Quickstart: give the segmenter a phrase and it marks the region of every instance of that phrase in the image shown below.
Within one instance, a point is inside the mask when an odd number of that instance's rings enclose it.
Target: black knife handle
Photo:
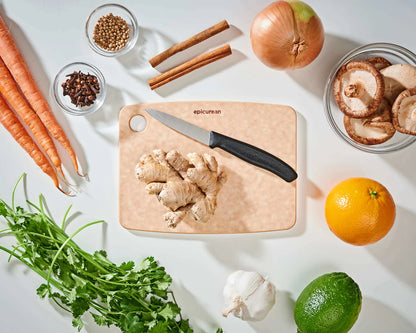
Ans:
[[[209,145],[212,148],[218,147],[232,154],[249,163],[272,172],[283,179],[287,182],[293,182],[297,177],[297,173],[286,163],[277,157],[263,150],[238,140],[229,137],[213,131],[211,131]]]

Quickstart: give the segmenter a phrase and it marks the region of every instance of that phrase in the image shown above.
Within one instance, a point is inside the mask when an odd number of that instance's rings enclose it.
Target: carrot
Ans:
[[[0,94],[0,122],[4,127],[13,137],[17,142],[32,158],[36,163],[45,173],[51,177],[56,187],[61,190],[59,186],[59,183],[56,171],[28,133],[17,117],[14,113],[9,107],[3,97]]]
[[[51,160],[52,164],[59,170],[62,176],[63,176],[61,165],[61,161],[54,144],[45,127],[35,112],[31,108],[25,99],[21,94],[16,84],[2,60],[0,58],[0,92],[10,105],[21,118],[25,124],[29,127],[32,133],[39,144],[45,151],[47,155]]]
[[[45,98],[36,83],[26,63],[11,34],[2,18],[0,16],[0,56],[9,70],[17,84],[25,96],[25,97],[33,109],[39,117],[49,132],[64,148],[68,153],[77,172],[79,174],[78,164],[76,155],[64,131],[59,124]]]

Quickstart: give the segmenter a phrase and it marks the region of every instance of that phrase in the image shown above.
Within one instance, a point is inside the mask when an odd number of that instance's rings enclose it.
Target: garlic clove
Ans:
[[[276,291],[274,286],[270,282],[265,280],[258,288],[254,294],[253,294],[245,300],[245,304],[247,309],[247,318],[251,318],[245,320],[255,321],[259,321],[264,319],[274,305],[276,297]]]
[[[226,307],[223,311],[223,316],[227,316],[231,313],[237,317],[247,321],[258,321],[264,319],[267,314],[273,306],[275,304],[276,292],[274,285],[268,281],[262,276],[256,272],[236,271],[229,276],[223,291]]]

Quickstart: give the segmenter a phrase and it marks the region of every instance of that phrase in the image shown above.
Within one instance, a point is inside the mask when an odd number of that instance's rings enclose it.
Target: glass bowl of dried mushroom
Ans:
[[[399,150],[415,142],[416,138],[416,55],[405,48],[397,45],[386,43],[373,43],[356,48],[344,56],[335,66],[331,72],[326,85],[323,101],[327,119],[331,127],[340,138],[359,150],[372,153],[385,153]]]
[[[89,45],[98,54],[109,57],[119,56],[126,53],[132,49],[137,41],[139,30],[138,24],[134,15],[126,8],[118,4],[106,4],[96,8],[89,16],[85,26],[85,30]]]
[[[79,116],[84,116],[92,113],[99,109],[103,104],[106,96],[106,83],[103,75],[99,69],[93,65],[81,62],[75,62],[65,66],[59,71],[54,80],[52,88],[54,97],[57,104],[68,114]]]

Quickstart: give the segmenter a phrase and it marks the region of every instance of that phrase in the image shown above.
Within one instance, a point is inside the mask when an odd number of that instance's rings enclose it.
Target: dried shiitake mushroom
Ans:
[[[380,56],[376,56],[376,57],[369,58],[367,61],[373,65],[376,69],[380,71],[380,70],[389,66],[391,66],[391,63],[386,59]]]
[[[334,94],[336,102],[343,113],[348,116],[356,118],[363,118],[369,116],[377,110],[382,100],[384,92],[384,81],[382,76],[378,70],[373,65],[366,61],[352,61],[342,66],[339,70],[334,81]]]
[[[373,145],[382,143],[390,139],[395,134],[395,129],[392,122],[389,103],[383,99],[377,111],[371,115],[365,118],[355,118],[344,116],[344,126],[349,136],[355,141],[367,145]]]
[[[398,131],[403,133],[412,135],[416,135],[416,88],[414,88],[405,90],[399,94],[394,103],[392,108],[393,116],[393,122],[394,126]]]
[[[385,68],[380,71],[384,78],[385,87],[385,91],[384,96],[391,104],[393,104],[398,95],[404,90],[416,87],[416,67],[408,64],[396,64]]]

